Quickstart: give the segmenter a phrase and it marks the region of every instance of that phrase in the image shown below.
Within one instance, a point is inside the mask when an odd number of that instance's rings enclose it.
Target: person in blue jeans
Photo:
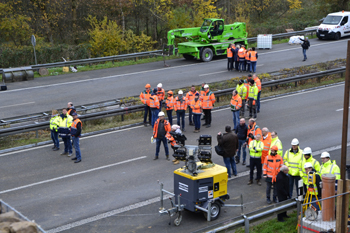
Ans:
[[[168,144],[166,136],[171,130],[171,126],[169,122],[166,119],[165,121],[165,116],[164,112],[160,111],[158,117],[160,118],[155,122],[153,130],[153,137],[156,141],[156,151],[154,160],[156,160],[159,158],[160,146],[163,141],[163,143],[165,151],[166,158],[169,162],[169,153]]]
[[[226,125],[225,130],[226,133],[223,134],[222,135],[220,131],[217,136],[218,145],[223,149],[224,153],[222,156],[228,173],[228,177],[231,178],[231,167],[234,176],[237,176],[237,172],[236,165],[234,158],[235,155],[238,149],[238,138],[236,134],[231,131],[231,127]]]
[[[243,155],[242,154],[243,161],[242,165],[245,165],[246,163],[246,147],[247,143],[246,143],[248,127],[246,123],[244,118],[240,118],[240,123],[235,130],[236,135],[237,133],[238,141],[238,149],[236,159],[236,161],[237,164],[240,162],[241,150]]]
[[[54,144],[54,147],[53,145],[52,150],[56,151],[59,150],[59,141],[58,136],[59,118],[58,112],[55,108],[53,111],[52,109],[52,118],[50,120],[50,126],[51,134],[51,138]]]
[[[299,41],[300,39],[303,43],[301,44],[304,58],[303,62],[304,61],[308,60],[307,59],[306,52],[306,50],[308,50],[310,46],[310,41],[309,43],[308,37],[304,37],[306,38],[304,40],[299,37]]]
[[[80,148],[79,139],[81,135],[82,126],[82,122],[78,118],[78,116],[76,112],[74,112],[73,114],[72,112],[73,119],[74,119],[71,126],[70,131],[72,138],[73,145],[77,156],[71,159],[76,161],[73,163],[77,163],[81,162],[81,155]]]

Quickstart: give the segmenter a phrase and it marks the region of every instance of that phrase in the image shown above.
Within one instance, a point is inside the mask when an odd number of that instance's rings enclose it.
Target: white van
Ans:
[[[337,40],[341,38],[342,37],[350,35],[350,22],[349,20],[350,16],[350,12],[348,11],[340,11],[342,12],[331,13],[327,15],[327,16],[317,30],[317,37],[320,39],[326,39],[331,38]]]

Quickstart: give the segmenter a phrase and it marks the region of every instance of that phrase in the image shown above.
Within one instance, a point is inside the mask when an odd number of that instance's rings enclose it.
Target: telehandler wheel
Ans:
[[[217,201],[211,204],[211,221],[214,220],[215,220],[219,217],[221,210],[221,206]],[[204,215],[207,220],[207,214],[208,213],[204,212]]]
[[[194,58],[194,56],[186,54],[183,54],[183,57],[187,60],[193,60]]]
[[[208,62],[212,60],[213,56],[213,51],[209,48],[204,48],[201,55],[201,60],[205,62]]]

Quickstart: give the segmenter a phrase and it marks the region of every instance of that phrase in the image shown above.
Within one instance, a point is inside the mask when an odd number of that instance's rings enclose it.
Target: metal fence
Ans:
[[[139,112],[144,110],[144,105],[136,105],[132,106],[128,106],[122,107],[116,109],[100,111],[86,114],[80,116],[79,118],[84,121],[100,119],[108,117],[117,116],[121,116],[122,120],[124,120],[124,115],[131,113]],[[338,68],[330,70],[315,73],[295,76],[284,79],[274,80],[261,83],[263,88],[268,87],[272,88],[279,85],[294,82],[296,87],[299,81],[309,79],[322,77],[328,75],[343,73],[345,72],[345,68]],[[36,122],[29,124],[11,127],[8,127],[0,129],[0,137],[8,136],[31,131],[35,131],[49,128],[49,123],[48,118],[50,117],[48,113],[44,113],[43,116],[46,120],[42,122]],[[219,90],[214,92],[217,98],[218,103],[221,96],[230,95],[235,88],[227,88],[229,89]],[[6,120],[0,120],[1,123],[6,125]]]
[[[12,207],[8,204],[2,200],[0,198],[0,214],[12,211],[15,212],[19,219],[24,220],[22,221],[35,222],[28,219],[28,218],[14,208]],[[45,233],[46,233],[42,228],[42,227],[37,224],[38,232]]]

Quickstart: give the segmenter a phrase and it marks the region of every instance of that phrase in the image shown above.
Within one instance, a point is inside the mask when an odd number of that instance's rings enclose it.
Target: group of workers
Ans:
[[[320,200],[321,195],[320,182],[323,174],[335,174],[336,180],[340,180],[340,169],[336,164],[335,160],[332,161],[329,153],[324,151],[321,155],[321,165],[312,155],[312,149],[306,146],[303,151],[299,145],[299,140],[295,137],[291,142],[291,147],[286,150],[284,154],[282,143],[279,139],[276,131],[270,133],[268,128],[265,127],[261,129],[256,123],[255,119],[250,119],[248,125],[245,124],[245,119],[241,118],[239,126],[235,129],[239,142],[239,146],[235,161],[232,163],[239,163],[241,151],[243,150],[243,165],[245,165],[246,155],[246,147],[247,145],[250,157],[250,170],[250,178],[247,185],[252,185],[254,171],[255,167],[257,171],[256,178],[257,185],[261,185],[261,177],[265,178],[267,183],[266,192],[267,203],[281,201],[280,199],[292,198],[293,194],[293,186],[295,185],[297,195],[298,193],[298,181],[302,178],[304,186],[304,194],[309,190],[310,185],[312,185],[312,189],[311,193],[312,199],[309,201],[315,201],[317,196]],[[277,185],[278,179],[279,172],[288,174],[288,185],[285,184]],[[310,184],[308,180],[309,171],[311,171],[316,174],[315,184]],[[276,186],[273,191],[272,201],[271,200],[271,188]],[[282,186],[287,188],[287,190],[280,190]],[[317,204],[313,204],[317,210],[319,209]],[[284,193],[284,198],[282,196],[281,192]],[[231,168],[227,166],[228,171]],[[230,170],[228,174],[230,177]],[[279,218],[282,222],[281,216]]]
[[[78,116],[78,115],[74,107],[72,102],[67,103],[67,108],[63,108],[60,115],[56,109],[52,110],[52,116],[50,120],[51,139],[52,139],[54,145],[52,148],[53,151],[59,151],[60,147],[59,137],[61,137],[64,144],[64,150],[60,155],[71,157],[73,153],[72,144],[74,148],[76,156],[72,160],[76,163],[81,162],[81,158],[80,145],[79,140],[81,135],[82,129],[82,123]]]
[[[216,101],[214,93],[209,88],[209,84],[203,83],[200,91],[196,90],[194,85],[192,85],[190,91],[184,95],[183,91],[179,90],[175,98],[173,91],[169,90],[165,100],[165,92],[160,82],[153,91],[150,84],[146,84],[145,89],[140,95],[140,99],[144,105],[144,125],[147,126],[147,114],[148,116],[148,123],[152,126],[153,130],[157,120],[164,112],[162,114],[162,107],[165,108],[170,125],[173,125],[173,109],[176,113],[177,119],[177,125],[181,126],[181,131],[185,132],[185,115],[187,108],[189,111],[189,125],[195,126],[194,133],[200,132],[201,124],[201,116],[203,111],[205,123],[201,126],[211,127],[211,110],[213,109],[215,101]]]
[[[243,71],[250,72],[256,72],[256,66],[258,57],[258,53],[255,51],[255,47],[254,47],[247,49],[246,50],[245,45],[233,44],[229,44],[228,48],[227,49],[227,57],[228,61],[227,66],[228,71],[232,71],[234,68],[236,71],[243,72]]]

